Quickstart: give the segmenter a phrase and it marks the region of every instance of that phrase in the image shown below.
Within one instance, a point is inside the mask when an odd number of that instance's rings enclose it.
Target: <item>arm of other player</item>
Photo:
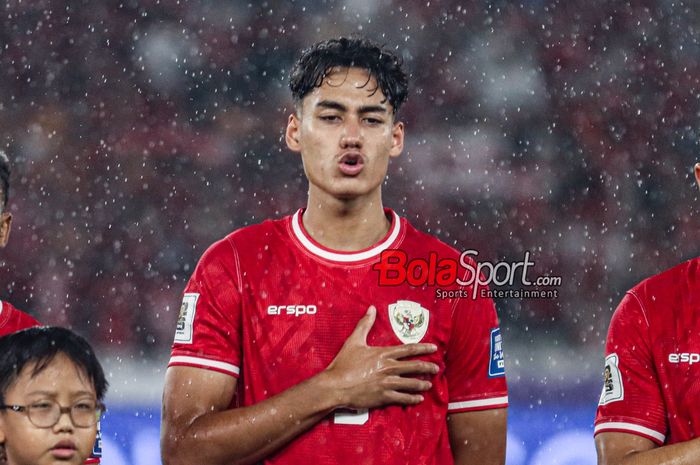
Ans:
[[[501,465],[505,464],[506,440],[507,408],[484,410],[451,414],[447,416],[450,444],[455,465],[464,465],[476,463],[483,465]]]
[[[337,408],[374,408],[392,404],[413,405],[420,403],[424,398],[419,393],[431,389],[431,382],[409,377],[413,375],[433,375],[438,372],[439,366],[429,362],[401,359],[432,353],[438,349],[432,344],[411,344],[387,347],[371,347],[366,344],[367,336],[376,319],[376,309],[371,306],[327,369],[315,376],[281,393],[255,405],[233,409],[227,409],[236,390],[237,379],[228,375],[197,368],[176,366],[168,369],[164,388],[161,445],[164,465],[188,465],[192,463],[223,464],[252,464],[270,455],[310,428]]]
[[[700,463],[700,438],[676,444],[659,447],[651,440],[634,434],[618,432],[601,432],[595,438],[599,465],[688,465]]]

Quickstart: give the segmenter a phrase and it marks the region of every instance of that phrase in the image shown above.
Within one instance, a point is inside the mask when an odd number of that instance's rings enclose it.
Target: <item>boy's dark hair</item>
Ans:
[[[357,37],[343,38],[319,42],[304,50],[292,69],[289,83],[295,104],[299,104],[304,97],[315,88],[321,86],[328,72],[334,67],[354,67],[366,69],[369,73],[378,83],[378,87],[392,106],[395,115],[408,96],[408,79],[402,67],[404,61],[391,51],[366,38]]]
[[[35,376],[45,369],[54,359],[59,354],[64,354],[85,373],[94,386],[98,400],[102,401],[108,386],[103,370],[90,344],[81,336],[67,329],[58,327],[34,327],[0,337],[0,405],[5,403],[5,394],[12,384],[16,381],[24,367],[31,363],[35,364],[31,377]]]
[[[10,167],[9,160],[5,153],[0,149],[0,212],[7,206],[9,195],[9,191]]]

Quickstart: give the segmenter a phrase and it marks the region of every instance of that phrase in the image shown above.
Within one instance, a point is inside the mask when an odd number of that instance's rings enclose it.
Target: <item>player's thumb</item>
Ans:
[[[366,345],[368,335],[376,319],[376,309],[374,305],[371,305],[368,309],[365,315],[358,323],[353,333],[352,338],[358,342]]]

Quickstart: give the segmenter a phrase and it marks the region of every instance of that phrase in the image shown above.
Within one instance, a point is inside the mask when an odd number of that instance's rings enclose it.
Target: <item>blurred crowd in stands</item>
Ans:
[[[0,146],[14,163],[10,208],[16,219],[9,247],[0,253],[0,295],[45,323],[68,325],[89,335],[95,344],[128,354],[154,356],[168,352],[184,286],[203,250],[235,228],[291,213],[304,205],[307,188],[299,157],[286,149],[281,135],[292,105],[287,86],[288,71],[299,50],[318,40],[353,33],[365,34],[402,54],[411,76],[411,94],[399,117],[407,127],[406,151],[392,163],[384,189],[386,205],[460,250],[478,249],[480,261],[521,260],[527,250],[535,264],[529,278],[543,275],[562,276],[557,299],[506,299],[496,302],[508,342],[582,347],[602,345],[612,310],[626,290],[640,280],[698,254],[699,201],[690,178],[692,164],[700,160],[698,140],[700,105],[700,12],[682,1],[424,1],[374,0],[262,2],[222,1],[12,1],[0,6]]]

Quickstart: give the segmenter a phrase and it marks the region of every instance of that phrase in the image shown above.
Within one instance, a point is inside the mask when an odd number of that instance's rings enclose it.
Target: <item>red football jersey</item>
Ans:
[[[40,323],[27,314],[17,309],[10,304],[9,303],[0,301],[0,336],[6,335],[31,327],[40,326]]]
[[[438,352],[421,358],[438,364],[441,370],[432,380],[433,386],[419,406],[391,406],[358,413],[335,412],[268,459],[265,464],[306,464],[311,456],[317,462],[334,465],[387,464],[452,464],[446,419],[448,413],[507,407],[507,395],[501,340],[495,308],[492,299],[438,299],[435,287],[410,285],[378,286],[379,274],[372,269],[384,249],[400,249],[412,257],[427,259],[430,252],[457,260],[460,253],[432,237],[418,231],[391,210],[386,211],[393,224],[385,238],[372,247],[356,252],[333,251],[317,243],[304,231],[300,210],[294,215],[237,230],[209,248],[200,261],[185,290],[169,366],[182,365],[214,370],[239,378],[240,403],[245,406],[258,403],[321,372],[330,364],[371,304],[377,306],[377,318],[367,340],[370,346],[387,346],[410,342],[436,343]]]
[[[687,441],[700,435],[700,409],[696,401],[700,396],[700,287],[700,258],[695,258],[642,282],[627,293],[612,317],[607,340],[604,386],[595,420],[595,433],[617,431],[643,436],[661,445]]]

